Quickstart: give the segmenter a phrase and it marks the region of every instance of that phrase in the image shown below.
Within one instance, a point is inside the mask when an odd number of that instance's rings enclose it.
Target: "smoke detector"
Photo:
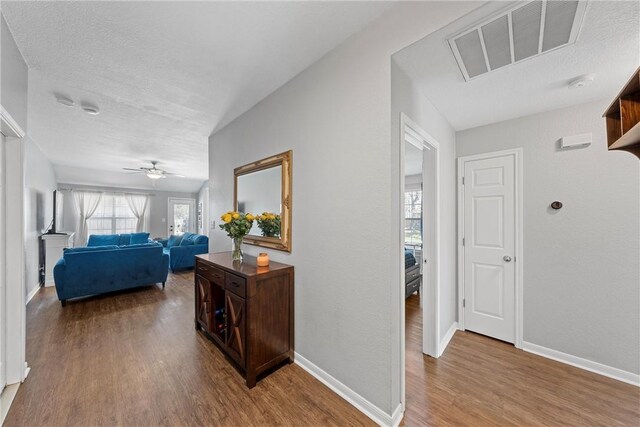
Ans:
[[[91,115],[98,115],[99,113],[99,108],[96,106],[88,104],[83,103],[81,106],[82,110]]]
[[[468,81],[498,69],[572,44],[577,40],[587,5],[587,0],[568,0],[564,1],[544,0],[537,0],[525,3],[519,2],[498,14],[484,20],[449,38],[448,43],[465,80]]]
[[[65,106],[69,107],[73,107],[75,104],[75,102],[69,98],[62,96],[57,96],[56,99],[57,102]]]

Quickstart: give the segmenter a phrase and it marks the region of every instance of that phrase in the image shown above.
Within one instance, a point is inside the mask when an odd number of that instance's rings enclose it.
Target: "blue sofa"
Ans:
[[[163,246],[163,252],[169,255],[170,260],[169,265],[172,272],[182,269],[191,268],[195,267],[195,255],[201,254],[205,254],[209,252],[209,240],[207,236],[190,233],[185,233],[179,236],[173,235],[166,240],[159,241]]]
[[[112,245],[74,248],[65,250],[64,255],[55,266],[53,271],[56,290],[59,299],[64,307],[67,299],[93,295],[158,283],[162,283],[163,289],[168,275],[169,256],[163,253],[163,246],[157,243],[145,243],[122,246]]]

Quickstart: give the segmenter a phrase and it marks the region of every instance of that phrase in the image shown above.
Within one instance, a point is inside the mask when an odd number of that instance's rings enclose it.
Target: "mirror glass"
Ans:
[[[234,168],[234,210],[241,212],[254,214],[255,218],[252,228],[244,238],[244,243],[262,247],[291,252],[291,231],[292,209],[291,189],[292,173],[292,150],[285,152],[238,167]]]
[[[278,165],[270,168],[257,171],[237,177],[237,207],[238,211],[246,213],[251,213],[257,217],[265,213],[282,216],[282,202],[281,198],[282,192],[282,166]],[[280,227],[276,225],[270,229],[274,231],[263,231],[258,225],[258,221],[254,221],[253,226],[248,235],[280,238]],[[270,219],[270,216],[264,219]]]

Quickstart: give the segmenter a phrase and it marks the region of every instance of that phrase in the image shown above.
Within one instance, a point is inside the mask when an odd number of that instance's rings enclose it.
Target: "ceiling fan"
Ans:
[[[152,167],[148,168],[149,167],[141,167],[137,169],[131,168],[123,168],[123,170],[134,171],[129,173],[142,173],[146,174],[148,178],[156,180],[158,179],[165,178],[168,176],[172,176],[177,177],[184,178],[184,176],[179,174],[171,173],[156,167],[158,161],[151,161]]]

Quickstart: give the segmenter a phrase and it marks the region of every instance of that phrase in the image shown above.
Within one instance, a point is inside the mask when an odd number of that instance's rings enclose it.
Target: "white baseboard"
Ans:
[[[458,323],[454,322],[443,338],[440,341],[438,351],[438,357],[440,357],[444,352],[449,343],[453,337],[455,333],[459,328]]]
[[[347,386],[299,354],[295,352],[295,363],[348,402],[379,425],[382,426],[398,426],[403,416],[403,414],[400,403],[391,416],[351,389]]]
[[[402,404],[399,404],[394,411],[391,418],[391,426],[394,427],[398,427],[400,424],[404,416],[404,412],[402,409]]]
[[[36,294],[40,289],[40,285],[39,284],[27,295],[25,305],[29,303],[30,301]]]
[[[589,360],[531,343],[523,341],[523,350],[531,353],[557,361],[620,381],[640,387],[640,375],[625,371]]]
[[[20,383],[8,385],[0,393],[0,426],[3,425],[5,419],[19,387]]]

